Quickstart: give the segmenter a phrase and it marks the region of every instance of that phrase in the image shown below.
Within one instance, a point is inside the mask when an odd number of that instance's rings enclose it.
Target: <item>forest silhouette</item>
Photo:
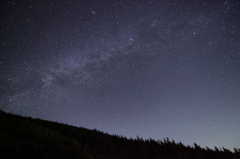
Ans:
[[[184,146],[181,142],[177,143],[173,140],[166,138],[163,141],[159,140],[156,141],[152,139],[144,140],[138,136],[134,139],[127,139],[126,137],[104,133],[95,129],[92,130],[80,127],[71,126],[66,124],[38,119],[34,119],[30,117],[23,117],[18,115],[7,113],[1,110],[0,111],[0,148],[1,158],[38,158],[36,159],[45,158],[64,159],[68,158],[81,159],[154,159],[240,159],[240,149],[235,147],[233,152],[223,147],[211,149],[207,147],[203,148],[194,143],[194,146]]]

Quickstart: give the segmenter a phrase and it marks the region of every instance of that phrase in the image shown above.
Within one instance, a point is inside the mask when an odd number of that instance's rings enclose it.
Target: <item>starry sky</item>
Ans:
[[[156,140],[168,137],[186,145],[193,145],[194,142],[203,147],[207,146],[211,148],[223,146],[231,150],[235,147],[240,148],[240,8],[240,3],[236,0],[213,0],[189,1],[185,0],[140,1],[114,0],[110,1],[98,0],[61,0],[57,1],[49,0],[23,0],[19,1],[3,0],[1,4],[0,71],[0,109],[11,113],[65,123],[76,126],[99,130],[104,132],[136,138],[137,135],[146,139],[152,138]]]

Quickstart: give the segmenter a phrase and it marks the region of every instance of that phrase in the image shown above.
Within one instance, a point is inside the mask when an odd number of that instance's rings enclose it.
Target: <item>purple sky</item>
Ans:
[[[3,0],[1,5],[0,90],[0,109],[12,113],[66,123],[77,126],[100,130],[105,132],[136,138],[137,135],[145,139],[152,138],[156,140],[168,137],[186,145],[193,145],[194,142],[203,147],[207,146],[211,148],[223,146],[231,150],[235,147],[240,148],[240,12],[240,4],[237,0],[221,1],[186,1],[174,0],[152,1],[106,1],[102,0],[90,1],[61,0],[57,1],[32,0],[12,1]]]

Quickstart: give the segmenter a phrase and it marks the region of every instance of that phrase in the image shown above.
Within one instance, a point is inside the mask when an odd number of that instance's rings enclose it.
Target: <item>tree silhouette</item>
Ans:
[[[34,119],[11,114],[0,111],[0,148],[1,158],[77,158],[84,158],[88,159],[92,158],[111,159],[129,158],[130,159],[135,158],[146,159],[150,158],[155,159],[213,159],[240,159],[240,148],[234,148],[234,153],[224,147],[211,149],[207,147],[206,148],[202,148],[194,142],[194,147],[183,145],[181,142],[177,143],[173,140],[170,141],[169,138],[164,138],[163,141],[151,139],[144,140],[138,136],[134,140],[133,138],[127,139],[126,137],[115,135],[111,135],[99,131],[95,129],[91,130],[84,128],[80,128],[59,123],[47,121],[39,119]]]

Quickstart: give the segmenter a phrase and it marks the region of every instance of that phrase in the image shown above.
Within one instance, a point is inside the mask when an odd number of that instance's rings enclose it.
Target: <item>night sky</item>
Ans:
[[[187,145],[193,145],[194,142],[203,147],[207,146],[211,148],[223,146],[231,150],[234,146],[240,149],[240,2],[232,0],[198,0],[128,1],[114,0],[110,1],[100,0],[93,1],[89,0],[29,0],[13,1],[2,0],[1,4],[0,69],[0,109],[11,113],[65,123],[76,126],[99,130],[104,132],[136,138],[137,135],[146,139],[161,140],[166,137]]]

